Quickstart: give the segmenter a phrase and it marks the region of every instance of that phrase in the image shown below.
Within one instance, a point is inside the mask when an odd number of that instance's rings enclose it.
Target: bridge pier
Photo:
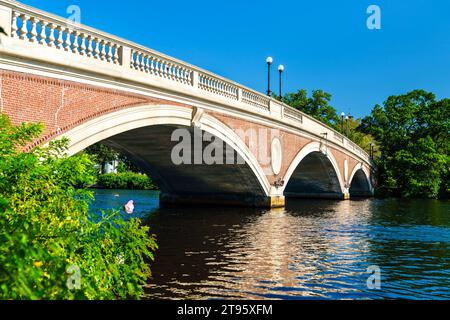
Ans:
[[[350,198],[350,194],[348,193],[303,193],[287,192],[286,195],[287,198],[311,199],[321,199],[340,200],[349,200]]]
[[[209,205],[218,205],[241,206],[253,207],[276,208],[285,207],[285,197],[280,195],[274,196],[261,196],[247,195],[225,194],[185,194],[187,193],[180,194],[166,193],[162,192],[160,195],[160,204],[174,204],[181,205],[179,204],[194,205],[200,204]]]

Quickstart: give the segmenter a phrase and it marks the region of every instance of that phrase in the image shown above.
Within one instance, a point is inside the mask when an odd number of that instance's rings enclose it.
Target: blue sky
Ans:
[[[332,104],[340,112],[350,112],[358,117],[368,114],[374,105],[383,102],[389,95],[404,93],[419,87],[436,93],[438,97],[450,97],[450,1],[444,0],[314,0],[280,0],[276,1],[258,0],[229,0],[225,1],[197,0],[134,1],[76,0],[21,0],[27,4],[63,16],[68,16],[66,10],[69,5],[78,5],[81,9],[82,23],[133,41],[206,69],[262,92],[266,91],[266,73],[265,58],[270,54],[274,59],[274,72],[278,64],[285,64],[284,91],[295,91],[300,88],[311,89],[322,89],[333,94]],[[366,27],[367,7],[375,3],[381,8],[382,30],[370,30]],[[273,73],[274,90],[278,92],[277,75]]]

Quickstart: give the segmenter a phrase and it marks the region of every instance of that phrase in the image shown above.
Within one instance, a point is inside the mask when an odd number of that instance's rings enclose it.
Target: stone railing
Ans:
[[[150,76],[163,78],[183,84],[192,85],[193,72],[192,68],[157,54],[149,50],[143,50],[136,48],[131,48],[130,53],[130,68],[140,71],[149,75]]]
[[[333,136],[336,141],[338,141],[338,143],[343,144],[344,142],[344,136],[341,134],[337,132],[335,132],[334,131]]]
[[[68,22],[67,20],[56,18],[50,15],[22,8],[14,8],[12,11],[12,18],[10,32],[11,37],[15,38],[38,45],[45,46],[70,53],[75,55],[79,55],[115,64],[119,64],[119,53],[122,47],[118,42],[106,36],[92,30],[83,29],[77,24]]]
[[[217,78],[208,74],[200,73],[198,75],[198,87],[203,90],[225,97],[229,98],[233,100],[238,100],[239,98],[238,94],[239,90],[238,86],[234,84]]]
[[[371,161],[367,153],[339,133],[300,111],[256,91],[197,67],[134,43],[97,30],[11,0],[0,0],[0,23],[11,39],[11,45],[1,44],[0,51],[28,60],[37,60],[52,64],[81,69],[88,72],[107,75],[115,79],[125,79],[172,92],[211,101],[232,108],[239,109],[265,117],[270,117],[276,120],[319,137],[326,132],[331,142],[345,148],[367,162]]]
[[[285,105],[284,108],[284,117],[294,121],[297,121],[302,124],[303,122],[303,116],[304,114],[298,110],[291,107]]]
[[[243,89],[242,92],[242,102],[254,106],[263,110],[269,110],[269,106],[270,98],[260,93],[255,92],[247,89]]]

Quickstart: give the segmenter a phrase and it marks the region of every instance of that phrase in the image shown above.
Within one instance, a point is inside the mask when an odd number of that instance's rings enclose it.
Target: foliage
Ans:
[[[334,107],[330,105],[332,95],[322,90],[313,90],[310,98],[308,95],[307,90],[301,89],[294,93],[288,93],[284,95],[283,102],[311,116],[319,121],[344,134],[351,140],[370,153],[371,143],[377,150],[374,138],[370,135],[359,130],[361,119],[355,119],[351,117],[346,120],[342,129],[342,125],[341,118]],[[375,151],[374,156],[376,157],[380,154]],[[273,97],[279,100],[279,96],[273,95]]]
[[[334,128],[337,129],[339,126],[340,121],[335,108],[330,105],[329,103],[331,99],[332,95],[322,90],[312,90],[312,96],[308,97],[306,90],[302,89],[294,93],[288,93],[283,97],[283,101],[290,106],[299,110]]]
[[[362,119],[355,119],[351,116],[346,122],[347,127],[345,131],[346,131],[346,135],[350,140],[358,145],[365,150],[370,154],[371,146],[373,149],[373,158],[378,159],[381,154],[375,138],[371,135],[363,132],[360,129]]]
[[[124,173],[130,171],[138,173],[141,171],[139,167],[137,167],[127,155],[114,149],[100,142],[91,146],[86,149],[86,153],[92,156],[95,162],[101,165],[101,174],[105,174],[106,164],[115,161],[119,161],[118,170],[119,173]]]
[[[102,143],[98,143],[88,147],[85,151],[89,154],[94,156],[95,161],[102,163],[105,163],[110,162],[116,160],[117,156],[117,152],[108,146]]]
[[[391,194],[408,197],[436,198],[439,193],[443,194],[448,193],[448,182],[450,163],[450,99],[437,100],[434,94],[421,90],[416,90],[403,95],[389,97],[383,106],[376,105],[370,116],[363,119],[359,129],[364,132],[372,135],[379,142],[381,154],[379,165],[380,174],[379,182],[384,190],[388,190]]]
[[[118,155],[118,153],[114,150],[108,146],[102,143],[98,143],[88,147],[85,151],[87,154],[91,155],[95,162],[101,165],[101,173],[105,173],[106,168],[106,164],[111,162],[117,159]]]
[[[37,124],[23,124],[19,126],[12,126],[6,116],[0,115],[0,299],[95,299],[140,298],[143,287],[151,273],[148,264],[153,258],[152,252],[157,248],[154,237],[148,233],[148,227],[143,227],[138,219],[131,219],[125,222],[118,211],[105,212],[100,216],[95,216],[88,213],[88,206],[93,197],[91,193],[76,187],[92,184],[95,178],[92,162],[88,155],[83,154],[69,158],[64,155],[67,145],[67,140],[53,142],[47,147],[37,148],[29,152],[22,152],[23,147],[42,132],[42,126]],[[71,267],[79,268],[81,275],[79,289],[68,286],[68,282],[73,278]]]
[[[148,190],[154,190],[158,188],[154,185],[151,179],[145,174],[135,173],[130,171],[126,171],[126,172],[114,174],[114,173],[105,174],[98,176],[98,184],[103,187],[109,189],[125,189]]]

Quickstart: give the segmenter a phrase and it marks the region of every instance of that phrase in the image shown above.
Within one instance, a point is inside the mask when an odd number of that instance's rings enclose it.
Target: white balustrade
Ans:
[[[147,52],[137,48],[131,48],[130,64],[130,68],[150,75],[176,82],[192,86],[192,76],[193,70],[190,68],[182,64],[168,59],[150,51]]]
[[[269,106],[270,98],[262,94],[258,93],[245,89],[243,90],[242,91],[242,102],[259,108],[264,110],[269,111]]]
[[[203,73],[199,73],[198,85],[200,89],[220,95],[234,100],[238,100],[238,87],[235,85],[218,78]]]
[[[334,132],[334,139],[340,143],[341,144],[345,143],[344,142],[344,136],[343,136],[337,132]]]
[[[18,10],[13,10],[12,14],[11,37],[16,38],[31,43],[39,45],[45,45],[49,47],[79,55],[101,60],[110,63],[115,64],[119,64],[119,51],[122,46],[112,40],[93,33],[80,27],[67,22],[66,24],[62,21],[58,21],[48,17],[41,16],[36,13],[21,12]]]
[[[284,109],[284,117],[285,117],[291,120],[299,122],[301,125],[303,122],[303,115],[301,112],[294,108],[287,106],[285,106]]]

